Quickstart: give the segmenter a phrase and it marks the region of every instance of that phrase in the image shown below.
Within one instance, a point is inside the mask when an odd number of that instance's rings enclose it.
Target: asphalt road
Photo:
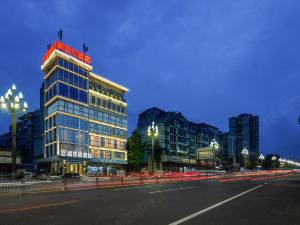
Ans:
[[[193,224],[202,225],[251,225],[255,224],[272,225],[300,225],[300,174],[294,174],[290,176],[261,177],[250,180],[230,180],[221,182],[217,180],[211,181],[197,181],[157,184],[142,186],[108,188],[88,190],[64,191],[34,194],[28,194],[20,196],[9,196],[0,198],[0,225],[92,225],[96,224],[117,225],[135,224],[140,225],[180,224],[189,225]]]

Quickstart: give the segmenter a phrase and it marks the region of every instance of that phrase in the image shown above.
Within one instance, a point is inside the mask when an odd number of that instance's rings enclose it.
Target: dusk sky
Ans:
[[[1,32],[0,39],[0,94],[4,95],[8,88],[14,83],[23,93],[32,111],[39,107],[39,89],[43,79],[43,74],[40,69],[42,58],[48,44],[57,40],[57,32],[61,27],[63,31],[63,42],[81,50],[84,42],[89,48],[88,54],[92,57],[92,63],[95,73],[128,87],[130,91],[127,95],[129,127],[129,133],[136,127],[138,114],[154,105],[166,111],[180,111],[188,119],[195,122],[205,122],[220,128],[224,132],[228,131],[228,118],[246,112],[260,116],[260,152],[265,153],[277,153],[285,157],[300,157],[300,124],[297,124],[297,118],[300,114],[300,0],[238,0],[234,1],[188,0],[150,1],[146,0],[68,1],[23,1],[1,0],[0,7]],[[0,112],[0,133],[7,132],[12,117],[6,112]]]

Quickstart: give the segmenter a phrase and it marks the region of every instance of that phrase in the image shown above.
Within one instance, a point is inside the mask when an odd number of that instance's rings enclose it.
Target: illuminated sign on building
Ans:
[[[60,41],[55,41],[57,42],[54,42],[43,57],[43,63],[47,60],[55,49],[59,50],[68,54],[72,56],[85,63],[90,64],[91,64],[91,60],[90,56],[89,56],[84,53],[77,50],[73,48],[68,45],[65,44]]]
[[[196,159],[201,160],[208,159],[212,159],[213,157],[213,155],[212,148],[208,147],[204,147],[202,148],[198,148],[196,151]]]
[[[84,152],[80,151],[73,151],[61,150],[60,153],[61,156],[71,157],[82,158],[92,158],[92,155],[89,153]]]

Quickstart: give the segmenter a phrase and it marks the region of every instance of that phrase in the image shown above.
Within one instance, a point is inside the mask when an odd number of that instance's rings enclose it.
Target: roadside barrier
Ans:
[[[133,176],[121,177],[117,176],[103,177],[84,177],[80,179],[70,179],[60,180],[60,179],[49,181],[14,181],[10,182],[6,179],[4,183],[0,181],[0,194],[24,194],[34,192],[54,190],[67,190],[74,189],[93,188],[117,186],[122,186],[139,185],[171,182],[190,181],[204,180],[215,179],[223,179],[235,177],[247,177],[254,176],[265,175],[288,174],[293,172],[291,171],[264,171],[260,172],[246,172],[215,175],[217,174],[209,172],[203,173],[180,173],[164,175],[165,174],[155,174],[144,176]]]

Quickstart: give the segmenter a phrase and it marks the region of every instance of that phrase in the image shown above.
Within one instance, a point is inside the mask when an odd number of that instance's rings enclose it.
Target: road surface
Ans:
[[[287,176],[265,176],[256,177],[246,180],[235,179],[221,180],[180,182],[139,186],[104,188],[88,190],[61,191],[0,197],[0,225],[97,225],[101,224],[110,225],[122,225],[133,224],[142,225],[179,224],[190,225],[194,224],[215,225],[269,225],[300,225],[300,173]]]

